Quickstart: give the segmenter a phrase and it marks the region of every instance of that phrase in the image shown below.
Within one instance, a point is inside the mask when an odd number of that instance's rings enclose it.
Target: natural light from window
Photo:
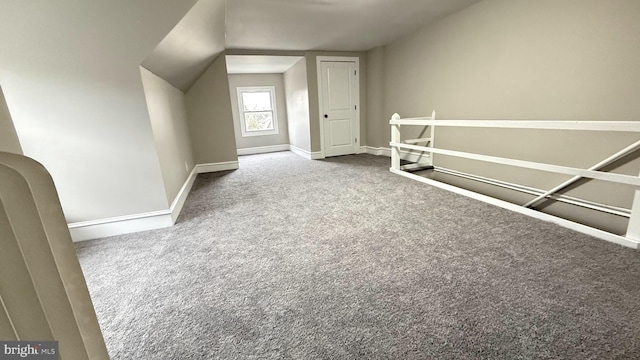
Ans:
[[[243,137],[250,136],[278,134],[276,113],[275,106],[275,87],[237,87],[240,119]]]

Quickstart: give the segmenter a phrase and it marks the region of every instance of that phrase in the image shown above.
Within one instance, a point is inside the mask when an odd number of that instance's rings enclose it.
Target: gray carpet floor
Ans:
[[[449,359],[605,359],[640,358],[640,252],[600,240],[388,173],[389,158],[359,154],[311,162],[287,152],[240,157],[240,170],[199,175],[175,227],[85,242],[77,250],[112,359],[403,359],[426,358]]]

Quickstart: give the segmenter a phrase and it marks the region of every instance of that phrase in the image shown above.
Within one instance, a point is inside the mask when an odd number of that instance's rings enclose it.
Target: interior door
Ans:
[[[356,63],[352,61],[321,61],[321,102],[323,116],[321,120],[324,137],[323,144],[325,157],[358,153],[359,146],[359,119],[358,115],[359,83]]]

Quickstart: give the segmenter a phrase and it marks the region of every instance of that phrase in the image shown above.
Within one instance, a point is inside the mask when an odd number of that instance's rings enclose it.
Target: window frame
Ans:
[[[275,135],[279,134],[278,125],[278,121],[276,103],[275,86],[238,86],[236,88],[238,103],[239,118],[242,136],[243,137],[263,136],[270,135]],[[271,111],[273,122],[273,129],[263,130],[247,130],[245,113],[250,113],[253,111],[245,111],[244,108],[242,93],[251,93],[254,92],[269,92],[271,101],[271,110],[266,111]],[[263,110],[258,112],[264,112]]]

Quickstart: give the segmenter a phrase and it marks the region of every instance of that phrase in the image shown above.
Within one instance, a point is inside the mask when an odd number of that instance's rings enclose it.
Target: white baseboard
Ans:
[[[370,146],[366,146],[366,153],[369,154],[379,156],[384,156],[391,157],[390,148],[379,147],[377,148]]]
[[[241,156],[242,155],[246,155],[266,153],[275,152],[286,151],[290,150],[290,144],[281,144],[283,145],[278,145],[266,146],[246,148],[237,149],[237,155]]]
[[[94,220],[80,222],[70,223],[68,225],[73,241],[76,242],[143,231],[173,226],[180,213],[198,174],[203,173],[239,169],[238,161],[231,161],[229,162],[213,163],[196,165],[176,196],[169,209],[151,212]]]
[[[296,154],[310,160],[322,159],[324,157],[321,152],[310,152],[292,145],[290,145],[290,151],[291,151]]]
[[[67,224],[74,242],[82,241],[119,235],[136,232],[168,227],[174,224],[170,210],[161,211],[138,214],[88,221]]]
[[[290,145],[290,151],[298,155],[308,159],[310,160],[311,158],[310,152],[307,151],[299,148],[292,145]]]
[[[326,158],[323,156],[321,151],[315,152],[310,152],[292,145],[289,145],[289,150],[294,153],[307,159],[313,160]],[[355,154],[367,153],[371,153],[368,146],[360,146]]]
[[[238,169],[239,165],[238,161],[230,161],[226,162],[212,163],[203,164],[199,164],[195,166],[197,173],[204,173],[221,171],[234,170]]]
[[[198,166],[194,167],[189,176],[176,196],[169,210],[171,211],[172,224],[175,224],[176,221],[181,212],[185,202],[198,175],[197,167]]]
[[[430,158],[430,154],[424,153],[422,156],[420,152],[409,151],[403,150],[400,153],[400,158],[407,161],[414,162],[423,161]],[[367,146],[366,149],[366,153],[378,156],[382,156],[391,157],[391,149],[389,148],[380,147],[378,148]]]
[[[430,162],[431,160],[430,154],[425,152],[421,154],[420,152],[406,151],[401,151],[400,153],[400,157],[402,160],[406,160],[410,162]]]

